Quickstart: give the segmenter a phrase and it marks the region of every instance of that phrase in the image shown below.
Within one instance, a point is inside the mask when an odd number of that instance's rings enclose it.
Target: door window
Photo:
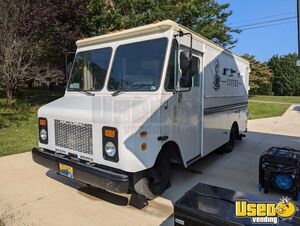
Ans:
[[[166,75],[165,84],[165,90],[173,92],[175,90],[176,86],[177,77],[178,71],[178,44],[176,40],[177,39],[174,39],[172,45],[169,61]]]

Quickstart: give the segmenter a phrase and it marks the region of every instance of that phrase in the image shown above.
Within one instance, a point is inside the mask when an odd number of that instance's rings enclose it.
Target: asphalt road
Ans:
[[[258,191],[258,160],[261,153],[272,146],[291,146],[300,150],[300,105],[294,105],[281,117],[253,120],[249,121],[249,131],[246,138],[242,141],[237,143],[235,150],[231,153],[224,155],[213,153],[195,163],[192,168],[201,171],[200,175],[177,166],[172,166],[172,186],[162,196],[155,199],[143,210],[139,210],[127,205],[127,196],[121,196],[109,193],[99,189],[88,188],[81,184],[61,177],[39,165],[33,163],[30,153],[19,154],[0,158],[0,219],[6,218],[9,225],[30,225],[34,226],[55,225],[99,225],[104,226],[108,225],[121,226],[126,225],[130,226],[141,225],[173,225],[173,203],[187,191],[199,182],[259,195],[266,195]],[[268,196],[281,198],[279,194],[271,193]]]

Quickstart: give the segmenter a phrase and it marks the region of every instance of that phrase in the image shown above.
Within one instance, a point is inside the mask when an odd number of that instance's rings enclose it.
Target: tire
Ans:
[[[160,195],[168,188],[170,184],[169,179],[170,181],[170,165],[169,156],[166,152],[162,151],[160,155],[159,155],[155,164],[152,168],[144,172],[138,173],[133,176],[134,189],[138,194],[143,195],[148,199],[151,200]]]
[[[237,137],[238,132],[236,127],[234,124],[231,129],[230,134],[229,140],[223,147],[223,152],[225,153],[229,153],[233,151],[235,145],[235,141]]]

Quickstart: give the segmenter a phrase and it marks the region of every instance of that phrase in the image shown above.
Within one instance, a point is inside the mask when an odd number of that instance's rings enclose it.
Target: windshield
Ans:
[[[102,49],[98,49],[87,51],[77,53],[75,60],[71,76],[69,81],[68,90],[81,91],[98,91],[103,88],[107,72],[111,56],[112,50],[111,48],[104,48]]]
[[[130,91],[154,91],[159,88],[167,44],[167,38],[162,38],[158,39],[146,41],[130,44],[122,45],[117,48],[108,85],[108,90],[113,91],[123,90]]]

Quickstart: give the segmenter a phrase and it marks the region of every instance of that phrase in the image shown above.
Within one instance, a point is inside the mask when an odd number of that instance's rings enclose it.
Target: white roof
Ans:
[[[180,30],[184,32],[188,32],[192,33],[194,39],[199,41],[218,50],[226,52],[233,55],[237,58],[247,63],[248,61],[217,44],[204,37],[197,33],[171,20],[165,20],[163,21],[146,25],[129,29],[124,29],[126,30],[112,32],[104,35],[87,38],[79,40],[76,43],[77,47],[81,47],[99,44],[102,43],[124,39],[153,33],[155,32],[169,30],[169,29]]]

